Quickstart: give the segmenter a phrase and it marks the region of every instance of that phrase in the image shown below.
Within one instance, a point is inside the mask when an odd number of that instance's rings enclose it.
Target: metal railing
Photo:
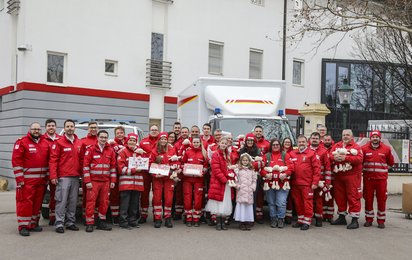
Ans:
[[[172,64],[171,62],[159,60],[147,59],[146,62],[146,87],[151,87],[166,88],[170,89],[171,84],[171,80]]]

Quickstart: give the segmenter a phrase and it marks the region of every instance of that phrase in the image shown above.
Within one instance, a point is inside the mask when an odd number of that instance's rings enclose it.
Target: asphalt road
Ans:
[[[0,259],[121,259],[278,259],[282,258],[291,259],[412,259],[412,220],[406,219],[404,214],[400,213],[401,203],[401,196],[390,196],[388,201],[387,226],[383,231],[375,226],[368,228],[361,227],[357,230],[348,230],[342,226],[331,226],[327,223],[321,228],[312,227],[306,232],[288,226],[282,230],[269,228],[269,222],[262,225],[256,224],[252,231],[240,231],[235,223],[231,224],[229,231],[217,231],[206,225],[188,228],[180,222],[175,224],[175,228],[169,229],[165,228],[155,229],[150,221],[137,229],[129,230],[122,230],[115,226],[111,232],[96,230],[92,233],[85,233],[83,225],[78,232],[67,231],[63,234],[54,233],[54,228],[47,226],[47,222],[42,220],[43,232],[39,233],[31,233],[30,237],[18,236],[13,192],[0,193]],[[362,226],[364,221],[363,216],[360,221]]]

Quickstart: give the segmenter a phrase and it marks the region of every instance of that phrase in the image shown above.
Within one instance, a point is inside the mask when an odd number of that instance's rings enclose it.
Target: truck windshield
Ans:
[[[239,134],[245,134],[253,131],[254,127],[258,125],[262,126],[264,130],[264,136],[269,142],[272,138],[276,138],[282,140],[287,137],[292,139],[293,144],[297,144],[296,143],[294,136],[287,122],[279,119],[266,119],[232,118],[226,118],[222,119],[215,119],[214,129],[219,128],[224,131],[231,132],[235,139]]]

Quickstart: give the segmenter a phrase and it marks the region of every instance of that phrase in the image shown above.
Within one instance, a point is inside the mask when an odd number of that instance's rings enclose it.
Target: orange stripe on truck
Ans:
[[[269,100],[258,100],[240,99],[229,99],[231,100],[226,100],[225,104],[268,104],[273,105],[273,102]]]
[[[196,99],[197,97],[198,99],[198,95],[194,95],[196,96],[191,96],[183,99],[178,102],[178,107],[180,107]]]

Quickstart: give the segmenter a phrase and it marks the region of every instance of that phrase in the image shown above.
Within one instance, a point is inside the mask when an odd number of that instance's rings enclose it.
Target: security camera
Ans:
[[[32,50],[31,45],[23,44],[24,45],[19,45],[17,49],[19,50],[17,51],[23,51],[21,52],[30,51]]]

